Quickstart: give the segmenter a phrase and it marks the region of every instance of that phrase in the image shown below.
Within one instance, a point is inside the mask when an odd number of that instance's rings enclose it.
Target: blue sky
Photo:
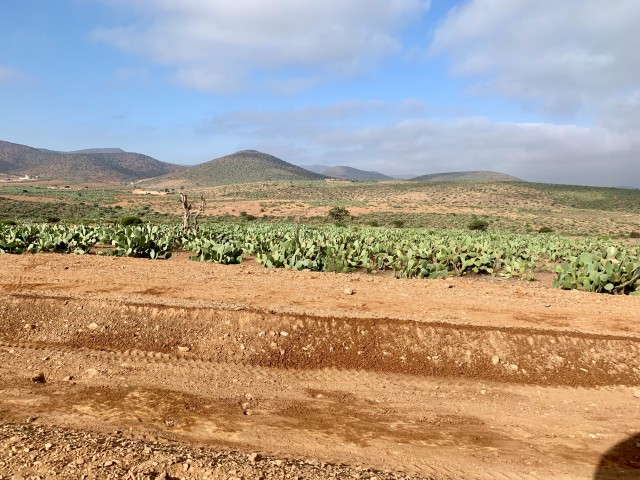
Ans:
[[[561,183],[640,187],[640,32],[640,2],[633,0],[606,1],[472,0],[456,2],[441,0],[237,0],[6,0],[0,9],[0,140],[59,150],[116,146],[174,163],[196,164],[243,149],[259,149],[296,164],[346,165],[393,174],[493,169],[529,180]]]

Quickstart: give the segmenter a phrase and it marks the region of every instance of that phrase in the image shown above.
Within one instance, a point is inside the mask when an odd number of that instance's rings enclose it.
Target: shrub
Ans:
[[[122,217],[119,221],[120,225],[124,227],[132,225],[138,225],[143,223],[142,219],[138,217],[134,216],[124,216],[126,217]]]
[[[59,217],[53,216],[47,216],[46,219],[47,223],[57,223],[61,220]]]
[[[329,209],[328,215],[331,219],[336,221],[337,222],[344,222],[350,215],[349,211],[346,208],[342,207],[333,207],[330,211]]]
[[[370,225],[368,226],[375,227],[379,227],[380,225],[378,221],[377,220],[373,220],[368,223]]]
[[[640,233],[635,231],[633,231],[629,234],[629,238],[640,238]]]
[[[394,227],[399,228],[403,227],[405,223],[404,220],[402,220],[396,219],[398,220],[394,220],[393,223]]]
[[[9,219],[0,219],[0,226],[13,226],[17,225],[16,221]]]
[[[549,227],[543,226],[545,227],[541,227],[538,231],[538,233],[552,233],[553,231],[554,230]]]
[[[472,221],[472,222],[468,224],[468,228],[471,230],[484,231],[486,231],[488,227],[488,222],[484,220],[481,220],[477,219]]]

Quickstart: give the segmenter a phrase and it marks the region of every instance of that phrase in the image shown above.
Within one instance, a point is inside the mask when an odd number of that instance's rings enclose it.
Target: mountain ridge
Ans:
[[[456,172],[444,172],[422,175],[411,178],[409,181],[424,181],[431,182],[446,181],[469,182],[484,182],[507,181],[519,182],[523,181],[522,179],[503,173],[492,171],[460,171]]]
[[[7,174],[37,176],[44,179],[50,179],[74,181],[111,182],[136,181],[169,173],[184,168],[178,165],[162,162],[149,156],[132,152],[116,151],[122,149],[90,149],[71,152],[58,152],[50,150],[36,148],[0,140],[0,172]]]

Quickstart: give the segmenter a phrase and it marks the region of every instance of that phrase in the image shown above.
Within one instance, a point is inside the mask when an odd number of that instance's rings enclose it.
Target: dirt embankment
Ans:
[[[92,256],[34,255],[0,256],[0,433],[0,473],[65,478],[300,478],[567,479],[590,478],[607,451],[616,452],[609,463],[615,478],[631,478],[640,466],[640,453],[611,448],[640,431],[640,298],[565,292],[550,288],[548,276],[537,282],[483,278],[454,278],[443,281],[399,280],[381,275],[344,275],[264,269],[254,263],[226,266],[193,263],[180,254],[168,262]]]

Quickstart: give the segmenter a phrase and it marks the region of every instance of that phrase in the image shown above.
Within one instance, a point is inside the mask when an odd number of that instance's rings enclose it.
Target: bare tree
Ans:
[[[198,209],[193,216],[194,228],[195,231],[198,231],[199,226],[198,222],[198,218],[205,210],[206,206],[206,202],[204,197],[202,194],[201,199],[201,201],[199,206]]]
[[[187,195],[180,193],[180,201],[182,205],[183,209],[183,230],[187,233],[190,229],[189,219],[190,219],[192,205],[188,201]]]
[[[188,233],[191,229],[190,222],[191,215],[192,205],[188,200],[187,194],[180,194],[180,201],[182,205],[183,209],[183,230]],[[206,202],[204,197],[202,194],[201,198],[201,202],[197,210],[193,216],[194,225],[193,226],[194,231],[198,231],[198,218],[205,210],[206,206]]]

